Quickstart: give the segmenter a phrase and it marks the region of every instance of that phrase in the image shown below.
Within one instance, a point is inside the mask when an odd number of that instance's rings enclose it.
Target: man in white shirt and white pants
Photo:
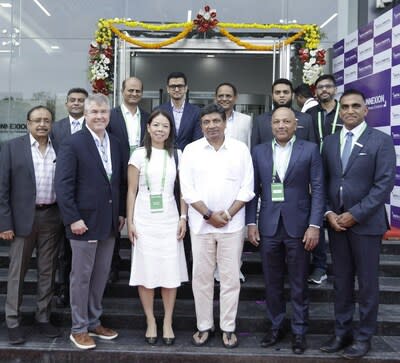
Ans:
[[[180,176],[183,199],[189,204],[188,216],[191,233],[193,260],[193,277],[192,282],[198,330],[192,337],[192,343],[198,347],[207,343],[214,330],[213,312],[214,272],[217,262],[220,270],[220,326],[222,333],[222,343],[227,348],[234,348],[239,344],[235,332],[235,325],[240,289],[239,273],[244,239],[245,213],[243,206],[254,197],[254,183],[252,161],[248,148],[244,143],[225,136],[226,118],[224,109],[219,105],[211,104],[202,109],[200,115],[202,131],[205,137],[188,145],[183,152],[180,169]]]

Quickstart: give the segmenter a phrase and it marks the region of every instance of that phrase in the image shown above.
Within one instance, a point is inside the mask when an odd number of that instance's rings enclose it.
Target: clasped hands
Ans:
[[[341,214],[337,214],[333,212],[329,212],[326,216],[326,218],[328,221],[331,227],[337,232],[345,231],[346,230],[356,224],[356,221],[350,212],[345,212]]]
[[[226,215],[225,211],[214,211],[206,222],[216,228],[221,228],[228,224],[229,222],[228,216]]]

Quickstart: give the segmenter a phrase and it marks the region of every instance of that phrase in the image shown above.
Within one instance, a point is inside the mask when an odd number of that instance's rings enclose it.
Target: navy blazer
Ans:
[[[200,110],[198,106],[185,102],[184,109],[182,116],[178,134],[177,134],[175,129],[175,144],[177,148],[183,151],[186,145],[203,137],[203,135],[200,124]],[[161,104],[158,108],[168,112],[174,121],[173,109],[172,111],[171,101]],[[175,127],[175,121],[173,126]]]
[[[283,183],[284,187],[284,202],[271,202],[271,188],[273,165],[272,141],[255,146],[252,152],[255,187],[254,186],[255,196],[253,200],[246,204],[246,224],[256,223],[257,204],[260,195],[261,203],[258,222],[259,231],[262,236],[271,237],[276,234],[280,217],[281,215],[287,232],[292,238],[302,238],[310,224],[321,226],[325,208],[322,161],[318,147],[315,143],[308,142],[300,139],[296,139]]]
[[[34,168],[29,134],[8,141],[3,146],[0,155],[0,231],[13,230],[16,236],[24,237],[30,234],[32,230],[35,215],[36,193],[36,185]]]
[[[368,126],[354,146],[347,165],[346,170],[342,170],[340,147],[340,131],[325,138],[322,152],[326,183],[327,197],[327,209],[339,214],[341,213],[339,194],[340,189],[342,185],[343,210],[350,212],[357,222],[351,229],[354,233],[370,235],[382,235],[389,227],[384,203],[389,201],[390,194],[394,186],[395,178],[396,156],[391,136]]]
[[[252,133],[251,138],[251,150],[255,146],[259,144],[271,141],[274,137],[272,133],[271,120],[272,112],[267,112],[256,117],[253,123]],[[308,114],[293,110],[295,114],[297,121],[296,137],[307,141],[316,142],[316,137],[314,129],[312,122],[312,117]]]
[[[72,135],[61,144],[57,159],[55,178],[55,184],[58,203],[66,230],[66,238],[78,240],[103,240],[118,233],[119,216],[125,216],[125,206],[126,188],[123,163],[122,162],[120,142],[113,135],[109,135],[111,152],[112,168],[112,176],[110,182],[107,175],[93,137],[85,126],[82,130]],[[89,229],[82,235],[76,235],[72,233],[70,225],[82,218]]]
[[[121,106],[119,106],[112,109],[110,115],[110,121],[107,127],[108,133],[113,135],[118,138],[121,144],[123,153],[123,162],[127,167],[130,157],[130,150],[129,139],[125,121],[124,117],[122,113]],[[141,142],[141,146],[143,143],[143,138],[145,134],[147,122],[150,114],[143,110],[139,107],[140,112]]]
[[[53,146],[56,152],[58,151],[59,147],[64,140],[71,135],[71,128],[69,116],[67,116],[67,117],[53,123],[50,135],[51,141],[52,139]],[[82,128],[85,124],[85,120],[84,119],[83,121]]]

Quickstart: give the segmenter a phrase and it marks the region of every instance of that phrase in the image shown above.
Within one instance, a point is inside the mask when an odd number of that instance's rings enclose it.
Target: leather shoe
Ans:
[[[333,336],[326,342],[320,347],[320,350],[327,353],[334,353],[339,351],[352,344],[353,341],[353,337],[349,335],[346,335],[342,336]]]
[[[306,338],[305,335],[295,335],[292,340],[292,349],[293,353],[298,354],[303,354],[304,352],[307,348]]]
[[[344,358],[349,359],[355,359],[360,358],[367,354],[371,347],[371,344],[369,340],[365,341],[356,341],[350,346],[345,349],[342,355]]]
[[[8,328],[8,331],[9,343],[13,345],[26,343],[25,342],[25,338],[22,330],[21,327],[18,326],[13,328]]]
[[[260,346],[265,348],[268,347],[272,346],[276,344],[283,339],[285,334],[284,333],[282,330],[278,329],[279,330],[272,330],[267,334],[264,337],[261,341]]]
[[[50,338],[55,338],[60,336],[61,334],[60,329],[48,322],[36,322],[36,325],[40,333]]]

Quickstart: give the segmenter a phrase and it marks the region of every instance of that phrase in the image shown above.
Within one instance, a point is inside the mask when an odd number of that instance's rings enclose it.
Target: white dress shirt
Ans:
[[[86,125],[87,129],[89,130],[92,135],[96,145],[103,164],[105,170],[110,180],[112,173],[112,164],[111,157],[110,142],[108,134],[106,131],[103,140],[101,141],[99,137]]]
[[[351,131],[353,135],[352,140],[352,145],[351,150],[352,150],[355,144],[364,131],[367,126],[366,122],[364,121],[357,126],[351,130],[349,130],[343,125],[340,136],[341,155],[342,155],[345,143],[345,139],[348,132]]]
[[[184,111],[185,101],[183,103],[181,107],[182,108],[177,108],[173,103],[171,100],[171,105],[173,113],[175,125],[176,133],[177,135],[179,132],[182,116]]]
[[[36,204],[53,204],[56,200],[54,185],[54,179],[56,163],[56,156],[50,139],[48,140],[48,144],[44,154],[41,153],[39,149],[39,144],[33,136],[29,133],[31,147],[32,157],[34,168],[36,188]]]
[[[124,104],[121,104],[121,110],[125,121],[130,147],[137,147],[140,145],[141,135],[140,136],[141,130],[141,121],[140,123],[141,114],[138,106],[135,114],[132,114]]]
[[[245,144],[232,138],[226,137],[223,145],[216,151],[204,137],[187,145],[183,153],[180,168],[180,179],[183,198],[189,205],[202,200],[211,211],[223,211],[229,208],[235,200],[246,202],[250,201],[254,196],[254,180],[252,160],[249,150]],[[230,233],[237,232],[245,226],[245,211],[242,207],[228,224],[221,228],[216,228],[206,222],[201,214],[190,205],[188,213],[190,229],[196,234],[217,233]]]
[[[273,159],[275,169],[279,176],[280,181],[283,182],[284,180],[287,169],[290,159],[294,142],[296,138],[294,136],[287,142],[285,146],[281,146],[274,138],[273,143],[273,155],[274,161]]]
[[[74,119],[70,114],[69,116],[69,120],[70,124],[71,134],[75,134],[74,133],[81,130],[83,125],[84,120],[84,116],[78,119]],[[76,126],[75,127],[73,122],[77,122],[80,124]]]

